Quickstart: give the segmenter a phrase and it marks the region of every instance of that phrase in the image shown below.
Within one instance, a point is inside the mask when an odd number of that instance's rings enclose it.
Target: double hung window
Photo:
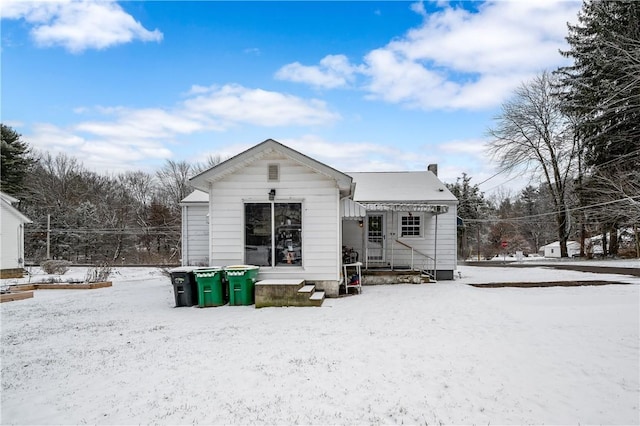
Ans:
[[[409,213],[407,215],[403,214],[400,219],[400,237],[422,237],[422,216]]]

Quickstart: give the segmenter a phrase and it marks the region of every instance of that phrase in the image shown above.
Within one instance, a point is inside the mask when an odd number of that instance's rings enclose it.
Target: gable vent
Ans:
[[[268,167],[268,181],[279,181],[279,165],[277,164],[269,164]]]

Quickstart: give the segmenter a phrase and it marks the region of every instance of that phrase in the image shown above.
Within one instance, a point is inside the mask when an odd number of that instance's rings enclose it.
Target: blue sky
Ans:
[[[498,173],[497,165],[485,155],[486,131],[515,87],[541,71],[567,64],[558,51],[566,47],[566,22],[576,23],[580,1],[418,2],[377,2],[355,1],[282,2],[152,1],[113,2],[64,1],[31,2],[2,0],[1,122],[16,128],[35,149],[72,154],[88,168],[101,172],[157,169],[168,159],[199,162],[214,154],[225,159],[270,137],[342,171],[380,171],[421,170],[437,162],[441,179],[451,183],[465,171],[485,192],[520,189],[529,179]]]

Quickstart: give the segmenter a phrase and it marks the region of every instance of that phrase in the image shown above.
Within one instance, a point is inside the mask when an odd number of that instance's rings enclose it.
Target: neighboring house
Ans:
[[[190,183],[198,190],[183,200],[183,265],[196,265],[207,257],[210,266],[249,264],[261,266],[259,279],[304,279],[331,296],[338,295],[343,260],[361,261],[365,268],[405,268],[434,271],[438,279],[452,279],[457,262],[456,243],[457,200],[431,171],[388,173],[343,173],[275,141],[269,139],[193,177]],[[207,226],[207,253],[202,248],[202,232],[198,231]],[[203,193],[208,196],[208,204],[203,200]]]
[[[13,206],[20,200],[0,191],[1,212],[0,241],[1,254],[0,261],[0,278],[11,278],[22,277],[24,272],[24,225],[33,222]]]
[[[561,256],[560,245],[559,240],[550,244],[540,247],[539,251],[542,252],[543,256],[547,258],[560,258]],[[568,257],[574,257],[580,255],[580,243],[573,241],[567,241],[567,251]]]

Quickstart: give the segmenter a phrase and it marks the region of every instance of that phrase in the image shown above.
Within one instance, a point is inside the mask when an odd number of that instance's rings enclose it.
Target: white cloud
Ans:
[[[419,1],[410,5],[410,9],[416,13],[426,18],[427,14],[427,13],[425,9],[423,1]]]
[[[89,49],[102,49],[136,40],[157,42],[162,40],[163,34],[158,30],[149,31],[139,22],[126,12],[114,1],[35,1],[3,0],[2,13],[2,19],[23,19],[32,26],[31,35],[37,44],[44,47],[55,46],[61,46],[73,53],[79,53]]]
[[[565,45],[566,22],[574,20],[581,3],[573,2],[530,2],[500,1],[482,4],[477,13],[458,8],[448,7],[441,11],[427,15],[422,26],[411,30],[402,38],[391,42],[382,48],[372,52],[365,58],[370,79],[367,88],[373,97],[426,109],[443,108],[482,108],[495,106],[501,102],[523,81],[543,69],[554,68],[565,61],[557,51]]]
[[[261,50],[258,48],[255,47],[251,48],[247,48],[242,51],[246,54],[249,54],[257,56],[260,56],[261,54]]]
[[[544,69],[552,69],[567,62],[557,51],[566,46],[566,23],[575,21],[582,3],[575,1],[490,1],[481,5],[476,13],[447,3],[438,3],[443,9],[428,14],[422,2],[411,4],[411,9],[425,18],[421,26],[408,31],[405,35],[365,54],[362,65],[351,64],[343,55],[328,55],[316,66],[307,66],[296,62],[284,66],[277,74],[278,78],[328,88],[343,87],[350,83],[363,89],[368,99],[378,99],[420,109],[475,109],[496,107],[520,84]],[[338,67],[331,61],[339,57]]]
[[[448,141],[444,144],[440,144],[438,148],[441,151],[446,154],[462,154],[479,156],[483,156],[487,152],[486,141],[481,139],[470,139],[466,140],[456,140]]]
[[[163,159],[171,157],[171,151],[164,147],[161,142],[119,136],[105,137],[83,134],[73,127],[66,129],[50,124],[40,123],[31,127],[31,132],[24,135],[24,139],[36,150],[51,153],[52,155],[63,154],[71,155],[91,170],[101,172],[114,172],[140,168],[140,163],[149,159]]]
[[[170,108],[150,108],[136,109],[119,106],[111,107],[75,108],[84,120],[64,128],[46,123],[32,126],[30,134],[25,134],[25,139],[36,149],[49,151],[53,153],[70,152],[82,162],[100,170],[122,170],[135,167],[136,162],[152,159],[172,158],[171,146],[179,146],[182,137],[200,132],[215,131],[219,132],[240,126],[276,127],[281,126],[306,126],[327,124],[339,119],[338,115],[328,110],[324,103],[315,99],[308,100],[286,94],[258,89],[250,89],[235,84],[219,87],[193,86],[185,99]],[[96,118],[86,119],[89,115]]]
[[[344,87],[353,81],[358,68],[350,63],[347,57],[343,55],[328,55],[321,60],[318,66],[306,66],[296,62],[284,66],[276,72],[275,76],[277,79],[310,84],[316,86],[324,88],[333,88]]]
[[[339,119],[338,115],[329,111],[323,101],[314,99],[308,100],[287,94],[259,89],[251,89],[238,85],[226,85],[221,87],[215,86],[208,88],[196,86],[192,89],[192,93],[197,95],[183,102],[182,109],[185,116],[194,118],[206,123],[215,123],[214,126],[223,129],[238,124],[248,124],[267,127],[286,126],[299,126],[323,124],[329,123]]]

